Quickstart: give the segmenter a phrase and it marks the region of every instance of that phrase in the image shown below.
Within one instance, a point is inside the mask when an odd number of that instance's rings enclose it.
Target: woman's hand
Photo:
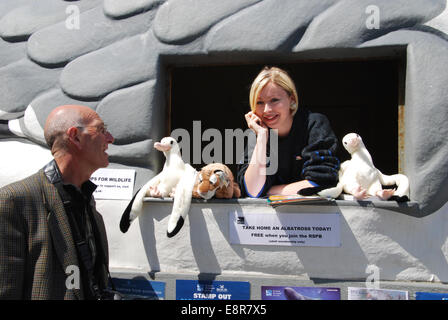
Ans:
[[[256,135],[256,143],[248,166],[244,176],[247,192],[254,196],[259,194],[263,187],[266,181],[266,153],[268,133],[268,128],[257,115],[252,112],[250,112],[244,115],[248,126]]]
[[[263,122],[256,114],[251,111],[244,115],[249,128],[253,130],[257,136],[261,132],[267,133],[268,128]]]

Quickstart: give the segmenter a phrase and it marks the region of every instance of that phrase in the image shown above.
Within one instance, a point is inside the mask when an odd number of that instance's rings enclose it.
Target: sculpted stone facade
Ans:
[[[153,142],[164,136],[166,99],[164,59],[169,56],[172,63],[181,63],[186,56],[195,56],[203,62],[221,60],[216,55],[230,53],[224,62],[243,63],[253,54],[268,52],[272,55],[296,54],[301,57],[336,57],[351,49],[355,56],[363,57],[372,48],[405,48],[407,63],[405,86],[404,147],[404,172],[411,180],[411,200],[418,202],[423,216],[434,212],[448,201],[446,186],[448,182],[448,92],[445,88],[448,81],[448,17],[446,0],[326,0],[322,1],[290,0],[279,1],[273,0],[216,1],[202,0],[82,0],[74,1],[52,0],[1,0],[0,5],[0,145],[3,155],[8,153],[11,141],[25,139],[45,148],[42,128],[46,117],[53,108],[60,104],[81,103],[94,108],[107,123],[116,139],[110,150],[112,165],[137,168],[137,184],[141,185],[160,168],[160,160],[152,148]],[[8,182],[0,174],[0,185]]]

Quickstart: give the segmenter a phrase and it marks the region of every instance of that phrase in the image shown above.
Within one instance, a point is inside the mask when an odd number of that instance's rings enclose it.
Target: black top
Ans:
[[[328,187],[335,186],[338,180],[339,160],[335,155],[336,153],[338,141],[330,126],[330,124],[326,116],[318,113],[312,113],[308,110],[303,108],[299,108],[294,117],[290,133],[285,137],[278,137],[278,149],[271,145],[275,139],[271,139],[273,134],[275,134],[274,130],[269,130],[269,138],[267,148],[267,172],[266,181],[264,186],[258,195],[252,195],[247,192],[244,179],[244,175],[246,171],[254,149],[256,140],[255,134],[252,134],[247,145],[245,146],[244,157],[238,166],[237,179],[242,192],[242,196],[259,197],[265,196],[268,190],[274,185],[287,184],[302,180],[309,180],[314,186]],[[275,162],[276,156],[278,160]]]
[[[79,189],[75,186],[70,184],[64,184],[63,186],[65,190],[70,196],[75,220],[80,232],[81,237],[87,244],[89,250],[91,262],[94,267],[94,272],[96,279],[100,279],[102,275],[98,274],[103,270],[98,266],[102,262],[97,252],[97,240],[95,236],[94,224],[92,210],[90,203],[92,195],[97,186],[88,180]],[[82,276],[83,286],[85,289],[89,287],[87,271],[82,263],[80,269]],[[95,299],[95,297],[90,290],[84,290],[86,299]]]

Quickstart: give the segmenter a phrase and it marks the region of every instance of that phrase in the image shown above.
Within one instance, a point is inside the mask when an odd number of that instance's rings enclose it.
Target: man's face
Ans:
[[[92,170],[107,167],[109,163],[108,155],[106,152],[108,145],[114,141],[114,138],[106,128],[104,122],[97,115],[82,128],[80,128],[81,144],[82,147],[80,152],[82,152],[81,156],[86,165],[89,165]]]

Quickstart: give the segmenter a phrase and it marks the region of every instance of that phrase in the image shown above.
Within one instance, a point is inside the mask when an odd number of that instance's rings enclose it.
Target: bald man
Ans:
[[[0,189],[0,299],[99,299],[108,283],[108,244],[103,219],[96,210],[92,194],[96,187],[89,179],[92,173],[99,168],[105,167],[109,164],[107,149],[114,139],[97,113],[88,107],[75,105],[59,106],[51,112],[47,119],[44,130],[45,138],[54,158],[50,163],[33,175],[21,181],[13,183]]]

